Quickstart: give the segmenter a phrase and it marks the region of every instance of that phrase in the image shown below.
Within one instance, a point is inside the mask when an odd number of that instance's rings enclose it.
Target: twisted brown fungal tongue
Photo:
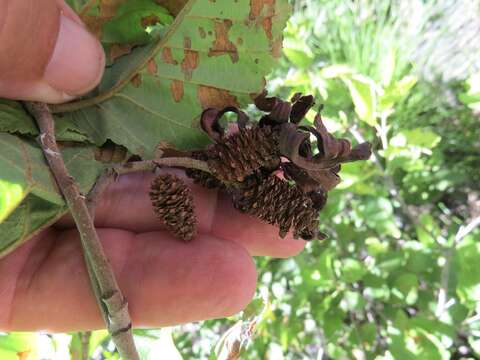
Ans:
[[[189,241],[193,239],[197,232],[196,226],[197,222],[194,209],[193,197],[191,191],[181,179],[174,175],[168,174],[163,174],[155,178],[151,185],[151,190],[149,194],[151,199],[154,210],[157,215],[164,223],[168,230],[176,236],[185,241]]]
[[[335,187],[340,181],[338,174],[341,168],[341,163],[349,162],[368,159],[371,154],[371,147],[370,143],[364,143],[352,148],[350,142],[346,139],[337,139],[327,131],[322,121],[320,114],[318,114],[315,119],[314,126],[297,126],[291,123],[283,124],[280,129],[279,134],[279,150],[281,155],[287,157],[292,163],[284,168],[288,176],[294,180],[306,191],[311,191],[316,188],[320,188],[325,191],[329,191]],[[313,151],[310,135],[313,135],[317,140],[317,152]]]

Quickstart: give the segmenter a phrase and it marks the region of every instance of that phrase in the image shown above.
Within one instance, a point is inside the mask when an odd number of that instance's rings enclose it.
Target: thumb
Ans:
[[[105,57],[102,47],[95,37],[84,27],[80,20],[68,6],[61,0],[0,0],[0,97],[4,97],[22,100],[32,100],[50,103],[58,103],[67,101],[87,92],[97,85],[101,78],[105,63]]]

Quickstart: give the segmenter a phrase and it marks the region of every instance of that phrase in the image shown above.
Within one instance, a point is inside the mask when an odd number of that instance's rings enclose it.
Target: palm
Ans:
[[[194,241],[186,243],[174,238],[163,229],[162,225],[152,212],[147,194],[152,174],[135,174],[124,176],[107,191],[98,204],[95,218],[98,232],[121,287],[128,300],[134,326],[161,326],[229,315],[238,311],[248,303],[255,291],[256,273],[251,256],[265,255],[279,257],[293,256],[303,249],[305,242],[288,238],[279,240],[276,228],[236,212],[225,197],[193,185],[199,233]],[[72,220],[66,217],[0,261],[0,329],[69,331],[102,327],[102,320],[90,288],[79,239]]]

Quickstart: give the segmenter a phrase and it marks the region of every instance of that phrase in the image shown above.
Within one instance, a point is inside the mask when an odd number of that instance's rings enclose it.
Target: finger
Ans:
[[[283,239],[279,238],[277,228],[250,216],[241,213],[234,209],[228,196],[193,184],[185,179],[193,190],[195,210],[198,221],[198,228],[200,233],[209,234],[237,242],[246,248],[252,256],[260,256],[287,257],[297,255],[305,247],[305,242],[301,240],[295,240],[289,235]],[[148,195],[150,184],[154,177],[152,173],[136,173],[123,176],[107,190],[105,194],[100,197],[95,218],[96,226],[100,227],[119,228],[139,233],[152,231],[163,230],[164,226],[154,213]],[[62,228],[74,226],[71,216],[62,219],[57,225]]]
[[[66,11],[67,7],[64,3],[60,6],[58,0],[2,0],[0,4],[0,96],[25,100],[34,100],[55,103],[66,101],[71,99],[90,90],[98,84],[103,73],[105,59],[102,47],[93,35],[79,22],[78,17],[74,15],[72,10]]]
[[[218,240],[210,236],[200,236],[189,244],[178,241],[164,232],[158,232],[136,235],[125,231],[101,229],[99,234],[121,288],[128,300],[130,313],[135,327],[157,327],[228,316],[240,311],[252,298],[256,285],[256,271],[252,259],[242,247],[232,242]],[[74,230],[62,233],[57,237],[37,241],[24,263],[8,308],[3,307],[1,312],[9,312],[8,322],[0,323],[0,329],[26,331],[41,330],[66,332],[100,328],[104,326],[90,288],[88,277],[84,264],[79,240]],[[2,268],[4,258],[0,262],[0,272],[16,270]],[[4,288],[0,281],[0,290]],[[16,252],[8,256],[16,256]]]
[[[217,237],[232,241],[238,242],[248,249],[251,254],[256,255],[265,255],[283,258],[297,255],[305,248],[306,241],[293,239],[291,232],[283,239],[279,238],[279,232],[278,228],[269,224],[262,222],[255,218],[250,216],[244,215],[239,216],[239,212],[234,208],[230,199],[223,197],[219,197],[212,227],[211,234]]]

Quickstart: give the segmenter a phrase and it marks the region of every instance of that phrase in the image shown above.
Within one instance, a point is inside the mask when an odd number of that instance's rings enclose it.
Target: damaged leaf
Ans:
[[[113,44],[145,44],[151,40],[150,34],[155,31],[171,24],[173,19],[166,9],[158,5],[154,0],[136,0],[134,1],[129,1],[119,6],[114,17],[103,25],[101,41],[104,43]]]
[[[219,1],[201,0],[191,0],[184,6],[163,38],[156,43],[133,49],[132,53],[121,57],[107,71],[99,89],[98,104],[90,106],[82,100],[78,104],[81,109],[65,115],[99,145],[109,139],[128,148],[131,153],[152,159],[155,146],[162,140],[183,149],[201,148],[208,140],[200,131],[199,118],[203,110],[210,107],[221,108],[232,106],[242,107],[251,102],[252,97],[262,92],[265,84],[264,77],[272,67],[281,46],[282,32],[291,9],[286,0],[266,1],[232,0]],[[57,107],[58,111],[72,106]]]

